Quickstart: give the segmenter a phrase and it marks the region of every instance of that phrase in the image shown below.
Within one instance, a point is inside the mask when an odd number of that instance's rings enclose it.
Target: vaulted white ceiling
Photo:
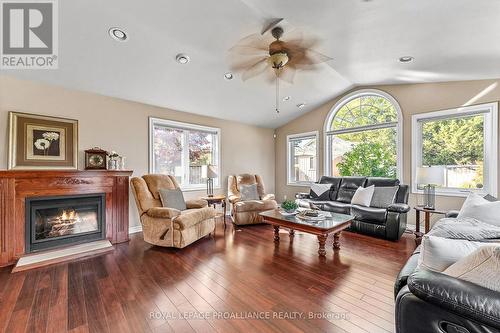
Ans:
[[[425,0],[413,1],[391,0],[307,0],[273,0],[190,0],[176,1],[154,0],[143,1],[131,0],[73,0],[59,2],[59,70],[33,70],[1,71],[5,74],[149,104],[267,127],[277,127],[329,100],[355,85],[444,81],[495,78],[500,77],[500,0]],[[323,40],[318,50],[334,58],[318,71],[297,73],[294,84],[282,83],[282,96],[291,95],[291,101],[283,102],[279,116],[274,111],[275,87],[259,77],[243,82],[238,76],[230,82],[222,76],[228,69],[227,50],[243,37],[261,30],[265,21],[277,17],[285,18],[287,29],[297,28]],[[131,38],[125,43],[114,41],[108,35],[108,29],[115,26],[123,28]],[[174,60],[177,53],[188,54],[192,62],[181,66]],[[398,57],[412,55],[416,61],[405,64],[398,62]],[[306,108],[298,109],[296,104],[306,102]]]

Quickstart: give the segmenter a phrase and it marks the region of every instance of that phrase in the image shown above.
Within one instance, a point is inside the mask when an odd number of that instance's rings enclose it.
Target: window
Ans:
[[[330,112],[325,123],[325,174],[333,176],[364,176],[402,178],[402,140],[401,113],[398,103],[388,94],[378,90],[369,89],[356,91],[346,96],[339,101]]]
[[[316,130],[315,132],[304,133],[287,136],[287,161],[288,185],[308,185],[317,180],[319,163],[318,162],[319,134]]]
[[[196,189],[201,189],[206,187],[206,181],[207,165],[214,165],[219,171],[220,161],[219,147],[220,137],[220,129],[154,118],[150,118],[149,132],[150,138],[150,173],[174,175],[183,190]],[[218,178],[214,180],[214,187],[220,187],[220,182]]]
[[[420,189],[415,182],[417,168],[423,166],[441,166],[445,171],[445,178],[444,185],[435,189],[438,194],[465,196],[471,191],[497,196],[497,130],[498,112],[496,103],[485,104],[415,115],[412,119],[412,129],[413,133],[412,144],[413,166],[412,164],[413,193],[419,193]]]

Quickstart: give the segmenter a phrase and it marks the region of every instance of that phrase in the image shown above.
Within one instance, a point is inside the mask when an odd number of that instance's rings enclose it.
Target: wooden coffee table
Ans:
[[[259,215],[263,217],[263,221],[274,226],[274,241],[279,242],[280,238],[279,234],[280,226],[289,229],[289,234],[291,238],[293,238],[296,230],[312,234],[317,236],[319,244],[318,254],[323,257],[326,256],[325,244],[329,234],[333,233],[334,235],[333,249],[336,250],[340,249],[340,243],[339,238],[341,231],[349,227],[354,217],[350,215],[341,214],[329,212],[325,212],[330,216],[322,221],[308,221],[300,219],[295,216],[286,216],[281,214],[278,209],[261,212]]]

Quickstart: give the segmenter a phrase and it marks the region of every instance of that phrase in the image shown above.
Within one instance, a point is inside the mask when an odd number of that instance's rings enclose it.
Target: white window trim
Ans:
[[[417,167],[421,165],[421,152],[422,140],[421,121],[451,116],[474,114],[480,112],[485,112],[485,120],[484,129],[485,135],[484,150],[485,154],[484,169],[484,184],[488,184],[488,188],[474,191],[475,193],[484,194],[488,194],[497,197],[498,167],[498,103],[495,102],[444,110],[412,115],[412,193],[417,194],[423,193],[423,190],[419,190],[416,183],[416,173]],[[440,195],[449,196],[466,197],[473,190],[467,189],[436,188],[436,194]]]
[[[396,108],[398,119],[396,127],[396,156],[396,168],[397,178],[402,183],[404,182],[403,177],[403,115],[399,104],[396,99],[389,94],[381,90],[375,89],[362,89],[351,92],[343,97],[335,104],[327,115],[323,130],[324,130],[324,152],[323,156],[324,162],[324,175],[331,176],[332,172],[329,161],[331,149],[328,138],[330,130],[330,125],[340,108],[352,100],[367,95],[374,95],[382,97],[388,100]]]
[[[315,181],[305,182],[301,182],[291,181],[290,177],[291,167],[291,161],[290,140],[305,137],[315,136],[316,140],[316,177],[320,176],[319,175],[319,165],[320,167],[319,158],[320,147],[319,136],[319,131],[310,131],[312,132],[307,132],[295,134],[287,135],[286,146],[287,144],[287,185],[292,186],[310,186]]]
[[[152,141],[153,143],[153,128],[154,124],[160,124],[169,127],[176,127],[191,130],[197,130],[201,131],[214,132],[217,137],[216,158],[218,170],[218,178],[215,179],[214,184],[214,189],[220,189],[221,187],[222,167],[221,160],[221,132],[220,128],[206,126],[195,124],[176,121],[153,117],[149,117],[149,138],[148,142],[149,150],[149,173],[154,173],[155,168],[154,163]],[[198,185],[180,185],[182,191],[198,191],[206,189],[206,184],[202,184]]]

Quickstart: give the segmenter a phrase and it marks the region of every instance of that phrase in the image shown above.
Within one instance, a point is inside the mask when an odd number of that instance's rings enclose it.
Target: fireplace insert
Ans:
[[[26,253],[72,244],[78,244],[98,240],[105,239],[106,235],[105,210],[105,193],[93,194],[26,198],[25,202],[26,212]]]

